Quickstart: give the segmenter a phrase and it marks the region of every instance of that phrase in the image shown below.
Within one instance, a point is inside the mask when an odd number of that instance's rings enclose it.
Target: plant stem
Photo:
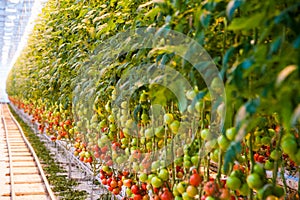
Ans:
[[[284,193],[287,194],[287,187],[286,180],[284,174],[285,174],[284,171],[284,164],[282,161],[281,168],[281,178],[283,182],[284,189]],[[287,196],[285,196],[284,199],[286,200],[287,198]]]
[[[272,183],[275,187],[276,184],[278,172],[279,165],[279,161],[277,160],[275,160],[274,165],[273,175],[272,179]],[[276,150],[278,151],[280,148],[280,144],[283,133],[283,129],[281,128],[280,128],[278,141],[277,141],[275,149]]]
[[[253,155],[253,149],[252,144],[253,136],[253,132],[251,132],[250,135],[250,140],[249,145],[250,143],[249,147],[250,161],[250,173],[254,172],[253,171],[254,165],[255,163]],[[250,189],[250,194],[249,199],[252,200],[253,200],[253,189]]]

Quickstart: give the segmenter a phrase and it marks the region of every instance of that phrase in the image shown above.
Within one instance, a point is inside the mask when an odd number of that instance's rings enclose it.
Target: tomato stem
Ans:
[[[216,179],[217,179],[217,183],[220,185],[221,170],[222,168],[222,152],[223,151],[219,150],[218,159],[218,169]]]
[[[285,173],[285,169],[284,162],[282,162],[281,167],[281,178],[283,183],[284,189],[284,193],[287,194],[287,187],[286,180],[284,175]],[[287,195],[285,195],[284,199],[287,199]]]
[[[251,132],[250,135],[249,149],[250,163],[250,173],[252,173],[254,169],[254,165],[255,163],[253,153],[253,148],[252,144],[253,136],[253,132]],[[252,200],[253,200],[253,189],[250,189],[250,194],[249,199]]]
[[[272,184],[275,186],[276,184],[278,172],[279,167],[278,164],[279,166],[279,161],[276,159],[274,162],[274,167],[272,180]],[[279,131],[279,136],[278,140],[276,144],[275,150],[279,150],[280,148],[280,144],[283,133],[283,129],[281,127]]]

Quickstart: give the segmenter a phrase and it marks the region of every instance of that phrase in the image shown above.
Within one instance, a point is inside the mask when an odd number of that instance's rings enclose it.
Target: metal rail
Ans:
[[[9,120],[11,120],[17,127],[20,134],[22,138],[29,150],[31,154],[38,169],[39,174],[41,177],[47,193],[50,200],[56,200],[56,198],[45,175],[39,160],[33,148],[25,136],[25,135],[22,129],[10,111],[7,105],[2,104],[1,107],[1,116],[5,131],[7,144],[9,157],[10,173],[11,193],[11,199],[13,200],[17,197],[16,196],[14,189],[14,178],[12,160],[12,153],[9,138],[7,126],[5,119],[5,110],[8,114]]]
[[[7,147],[8,149],[9,165],[10,182],[11,199],[14,200],[16,199],[14,188],[14,179],[12,160],[12,155],[10,145],[10,143],[8,139],[8,132],[6,123],[4,117],[4,113],[3,108],[4,104],[1,103],[1,121],[2,121],[5,133]]]

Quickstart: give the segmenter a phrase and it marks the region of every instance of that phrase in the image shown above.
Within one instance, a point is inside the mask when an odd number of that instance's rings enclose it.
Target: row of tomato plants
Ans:
[[[253,197],[255,191],[255,198],[262,199],[272,199],[282,197],[288,189],[278,185],[276,177],[279,169],[285,170],[287,165],[291,171],[297,169],[297,165],[290,157],[299,163],[298,157],[297,135],[287,133],[281,138],[283,132],[279,126],[267,127],[263,130],[257,130],[248,134],[242,144],[242,155],[237,155],[228,172],[224,172],[224,155],[231,143],[236,138],[236,131],[234,127],[227,129],[225,134],[213,139],[206,140],[210,133],[208,123],[194,133],[195,138],[191,140],[191,135],[186,135],[180,139],[189,140],[187,144],[172,151],[174,162],[165,165],[166,158],[162,154],[158,160],[152,161],[151,152],[157,148],[161,148],[167,140],[171,138],[166,131],[174,135],[179,126],[176,117],[176,112],[165,114],[163,118],[164,125],[155,128],[152,136],[151,129],[143,129],[146,116],[140,116],[139,123],[139,137],[133,137],[127,133],[130,120],[125,121],[125,128],[115,128],[114,115],[106,115],[106,118],[99,121],[92,117],[91,122],[97,123],[98,132],[91,137],[86,133],[78,132],[79,128],[74,121],[60,106],[55,106],[47,111],[44,106],[36,108],[34,104],[25,104],[11,97],[12,102],[29,114],[33,116],[32,121],[40,123],[39,130],[43,133],[51,135],[52,140],[62,139],[72,143],[75,150],[74,155],[79,157],[82,162],[89,163],[100,176],[103,185],[107,185],[109,190],[116,195],[120,193],[123,185],[127,186],[126,193],[128,198],[137,199],[193,199],[201,197],[201,199],[229,199]],[[265,170],[272,170],[276,179],[267,179]],[[200,156],[200,152],[204,153],[201,144],[211,151],[208,155]],[[211,171],[211,165],[217,165],[219,171],[215,172]],[[106,109],[110,114],[109,104]],[[126,109],[125,102],[122,109]]]
[[[292,173],[298,171],[300,162],[299,121],[299,45],[299,17],[296,12],[300,4],[295,0],[262,2],[257,0],[246,2],[237,0],[227,1],[210,0],[201,2],[197,0],[183,1],[135,1],[131,0],[111,1],[49,0],[35,27],[26,47],[8,77],[7,88],[11,101],[33,116],[33,121],[40,123],[40,131],[52,136],[53,140],[61,139],[66,141],[77,150],[73,153],[84,162],[89,163],[100,176],[103,183],[115,194],[119,193],[122,185],[126,185],[127,198],[136,199],[193,199],[197,198],[210,199],[246,198],[253,199],[280,198],[288,193],[287,185],[279,186],[276,182],[278,173],[286,169]],[[114,54],[113,49],[107,54],[96,57],[103,68],[96,68],[87,64],[90,59],[89,55],[95,52],[108,51],[105,47],[108,38],[129,29],[134,30],[141,27],[162,34],[172,30],[182,33],[198,42],[208,51],[219,71],[225,87],[226,100],[223,105],[226,109],[225,120],[222,105],[217,109],[212,106],[218,100],[208,94],[206,84],[217,92],[223,84],[213,80],[205,84],[203,79],[193,67],[173,52],[165,51],[161,48],[154,48],[132,50],[111,60],[105,56]],[[177,84],[180,98],[167,89],[158,85],[146,85],[137,89],[132,95],[130,101],[122,100],[115,87],[123,73],[135,67],[143,70],[146,63],[150,63],[149,72],[152,66],[167,65],[182,74],[190,83],[194,89],[181,87],[174,77],[172,84]],[[223,119],[224,125],[221,130],[214,130],[215,122],[220,124]],[[274,175],[271,179],[266,177],[266,170],[271,170]],[[216,172],[209,171],[213,165],[217,166]],[[191,57],[192,53],[187,52],[186,57]],[[93,75],[100,71],[102,76]],[[153,106],[158,103],[162,109]]]

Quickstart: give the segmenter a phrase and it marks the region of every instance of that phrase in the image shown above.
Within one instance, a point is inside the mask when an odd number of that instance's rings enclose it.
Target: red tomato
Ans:
[[[206,195],[208,196],[212,196],[218,189],[218,188],[217,184],[213,181],[211,181],[207,182],[204,186],[204,190]]]
[[[160,199],[163,200],[170,200],[174,199],[172,193],[170,191],[166,190],[160,195]]]
[[[195,174],[191,175],[190,180],[190,184],[197,187],[198,186],[199,186],[202,180],[201,176],[197,173],[193,173]]]
[[[131,188],[132,193],[135,194],[139,194],[140,192],[139,187],[136,185],[132,185]]]
[[[139,194],[135,194],[133,199],[136,200],[142,200],[143,197]]]

